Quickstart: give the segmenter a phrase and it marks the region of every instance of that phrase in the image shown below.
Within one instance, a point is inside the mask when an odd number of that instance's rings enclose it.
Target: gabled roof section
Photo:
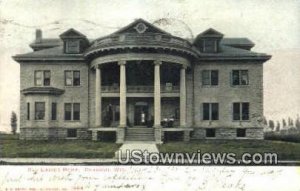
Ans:
[[[148,22],[140,18],[141,19],[138,19],[126,26],[113,33],[112,35],[114,34],[131,33],[145,33],[149,32],[154,33],[160,33],[164,34],[171,35],[171,34],[163,30]]]
[[[210,28],[206,30],[198,35],[200,38],[200,36],[205,37],[221,37],[221,39],[224,35],[216,30],[212,28]]]
[[[78,31],[72,28],[68,30],[61,34],[60,37],[61,39],[70,38],[86,38],[86,36]]]

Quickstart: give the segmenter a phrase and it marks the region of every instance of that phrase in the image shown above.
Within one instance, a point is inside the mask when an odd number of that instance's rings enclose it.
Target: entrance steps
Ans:
[[[154,128],[140,127],[130,127],[126,129],[125,136],[125,141],[155,141],[154,136]]]

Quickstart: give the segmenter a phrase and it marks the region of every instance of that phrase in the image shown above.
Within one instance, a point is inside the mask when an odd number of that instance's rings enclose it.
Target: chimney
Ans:
[[[42,30],[40,29],[36,29],[36,37],[35,42],[37,43],[41,43],[42,41]]]

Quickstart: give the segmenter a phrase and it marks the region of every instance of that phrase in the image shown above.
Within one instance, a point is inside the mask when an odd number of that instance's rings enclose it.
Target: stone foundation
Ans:
[[[195,139],[193,140],[200,139],[242,139],[263,139],[264,135],[263,134],[263,129],[261,128],[245,128],[246,130],[246,136],[244,137],[237,137],[237,128],[208,128],[210,129],[215,129],[215,137],[206,137],[206,130],[207,128],[194,128],[194,130],[191,134],[191,139]]]
[[[51,128],[21,128],[20,131],[20,139],[23,140],[57,140],[68,139],[67,134],[67,128],[58,128],[55,127]],[[74,139],[78,139],[83,140],[91,139],[91,132],[88,131],[87,128],[75,128],[73,129],[77,129],[77,137],[72,138]]]

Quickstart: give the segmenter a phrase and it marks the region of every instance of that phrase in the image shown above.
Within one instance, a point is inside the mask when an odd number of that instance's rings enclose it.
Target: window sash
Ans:
[[[27,120],[30,120],[30,103],[28,101],[27,106]]]
[[[65,103],[64,108],[64,119],[67,120],[72,120],[72,115],[71,117],[72,112],[71,114],[72,110],[72,104],[70,103]]]
[[[73,82],[72,71],[65,71],[65,85],[68,86],[72,86],[73,84]]]
[[[242,120],[249,120],[249,103],[245,103],[247,102],[241,104],[242,108],[242,114],[241,112],[242,118]]]
[[[249,83],[248,74],[248,70],[241,70],[240,73],[241,73],[240,76],[241,76],[240,83],[242,85],[248,85]]]
[[[219,104],[217,103],[211,103],[211,120],[218,120],[219,118]]]
[[[45,71],[43,72],[44,76],[42,77],[44,77],[43,81],[43,85],[46,86],[50,86],[51,76],[51,75],[50,71]]]
[[[57,120],[57,103],[52,103],[51,108],[51,120]]]
[[[218,85],[218,70],[211,70],[211,85]]]
[[[44,120],[45,118],[45,102],[35,102],[35,120]]]
[[[73,71],[73,85],[75,86],[79,86],[80,84],[80,71]]]
[[[203,120],[209,120],[210,118],[210,107],[209,103],[203,103]]]
[[[209,70],[203,70],[202,73],[202,85],[210,85],[210,74]]]
[[[240,103],[233,103],[233,120],[240,120]]]
[[[42,86],[43,72],[41,71],[35,71],[34,77],[35,85],[38,86]]]
[[[80,104],[78,103],[74,103],[73,106],[73,120],[80,120]]]

